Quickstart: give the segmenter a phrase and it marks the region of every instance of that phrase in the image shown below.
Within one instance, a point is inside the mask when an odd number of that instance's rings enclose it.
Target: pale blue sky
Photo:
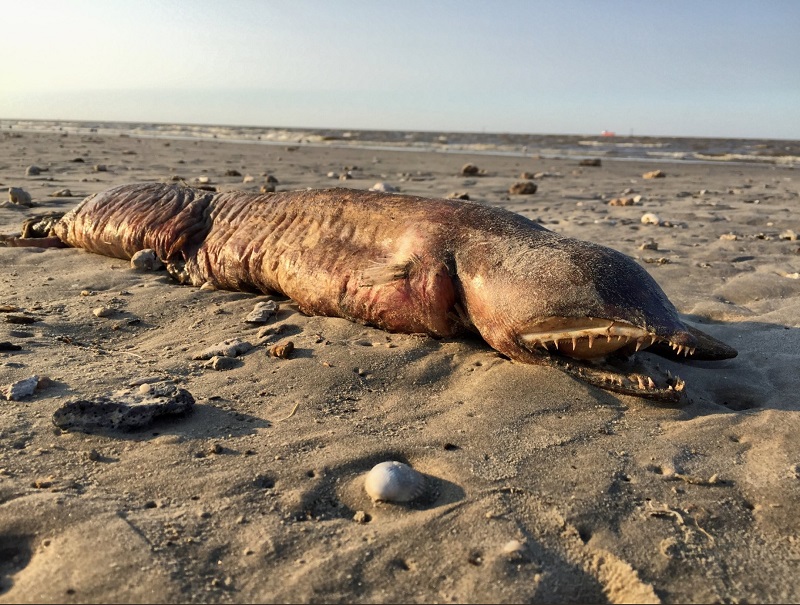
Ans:
[[[606,129],[619,133],[800,139],[800,0],[675,0],[431,1],[331,0],[327,1],[115,0],[0,0],[3,29],[0,62],[0,118],[78,119],[310,127],[594,134]]]

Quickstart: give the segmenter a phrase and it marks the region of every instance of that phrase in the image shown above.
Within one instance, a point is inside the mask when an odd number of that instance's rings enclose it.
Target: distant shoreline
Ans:
[[[378,151],[424,151],[434,153],[463,154],[514,157],[538,157],[546,159],[599,159],[611,161],[643,161],[664,163],[737,164],[769,164],[792,168],[800,163],[800,141],[785,140],[672,137],[581,135],[552,135],[415,131],[390,131],[341,129],[283,128],[127,122],[56,120],[18,120],[0,119],[0,133],[16,132],[25,133],[62,133],[89,136],[123,136],[172,140],[212,140],[222,142],[269,145],[297,145],[338,149],[351,148]]]

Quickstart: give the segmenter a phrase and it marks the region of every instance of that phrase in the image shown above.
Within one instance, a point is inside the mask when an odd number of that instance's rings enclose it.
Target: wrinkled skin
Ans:
[[[223,289],[282,293],[295,300],[306,314],[342,317],[391,331],[449,337],[467,331],[476,332],[498,352],[521,362],[554,365],[601,388],[662,400],[679,400],[683,382],[617,372],[601,362],[654,345],[654,352],[680,358],[723,359],[735,356],[737,351],[684,323],[657,283],[631,258],[608,248],[558,235],[515,213],[474,203],[340,189],[258,195],[239,192],[213,193],[173,185],[138,184],[118,187],[89,197],[56,224],[47,242],[78,247],[100,254],[127,259],[141,249],[152,248],[179,282],[200,285],[208,281]]]

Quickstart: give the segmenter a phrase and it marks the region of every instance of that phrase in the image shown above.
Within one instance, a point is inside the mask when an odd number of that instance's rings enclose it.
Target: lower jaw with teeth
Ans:
[[[617,351],[629,355],[658,343],[668,344],[678,355],[688,356],[694,353],[694,349],[666,341],[654,334],[626,323],[594,319],[577,321],[567,320],[567,327],[561,318],[552,318],[537,324],[520,336],[521,345],[530,350],[546,350],[554,355],[546,357],[556,366],[581,379],[604,389],[672,402],[678,401],[685,387],[685,382],[676,376],[661,376],[655,380],[646,374],[621,370],[614,364],[607,363],[602,359]],[[564,358],[570,358],[576,361],[568,361]]]

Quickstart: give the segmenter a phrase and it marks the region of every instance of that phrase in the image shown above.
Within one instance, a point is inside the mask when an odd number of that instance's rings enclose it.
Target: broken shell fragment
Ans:
[[[246,317],[244,321],[248,323],[261,324],[266,323],[277,313],[278,305],[272,300],[267,300],[269,301],[256,303],[253,309]]]
[[[365,479],[365,489],[370,498],[374,501],[393,502],[410,502],[421,496],[425,490],[425,476],[408,465],[397,461],[387,461],[377,465],[370,470]]]

